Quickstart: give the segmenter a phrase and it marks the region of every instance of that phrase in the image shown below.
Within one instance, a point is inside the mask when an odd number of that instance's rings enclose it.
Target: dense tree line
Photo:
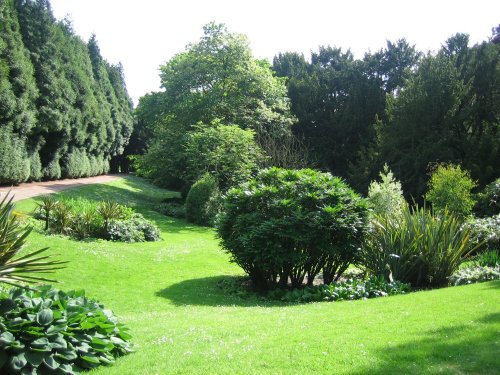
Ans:
[[[133,106],[127,92],[121,65],[111,65],[101,56],[95,35],[86,43],[73,33],[71,22],[55,20],[48,0],[1,0],[0,5],[0,183],[17,183],[29,180],[53,179],[96,175],[108,172],[113,159],[122,154],[132,132],[134,123]]]
[[[388,42],[387,47],[377,52],[365,54],[364,59],[355,59],[349,51],[345,52],[337,48],[322,47],[307,60],[298,53],[286,53],[276,56],[273,66],[278,76],[286,77],[292,112],[299,119],[293,128],[294,133],[301,137],[318,162],[318,167],[345,178],[364,193],[369,183],[386,162],[403,184],[405,192],[417,200],[422,197],[431,170],[436,163],[460,163],[474,178],[484,185],[500,175],[500,48],[497,28],[489,41],[470,46],[467,34],[457,34],[446,41],[437,53],[424,55],[403,39],[394,43]]]

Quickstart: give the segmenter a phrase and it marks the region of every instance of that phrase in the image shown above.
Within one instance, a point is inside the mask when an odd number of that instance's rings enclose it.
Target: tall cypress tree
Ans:
[[[27,142],[31,131],[36,123],[36,113],[35,102],[38,93],[33,75],[33,67],[22,41],[14,5],[12,0],[0,1],[0,133],[0,182],[21,182],[26,180],[31,176],[36,179],[40,177],[40,166],[35,147],[31,147]]]

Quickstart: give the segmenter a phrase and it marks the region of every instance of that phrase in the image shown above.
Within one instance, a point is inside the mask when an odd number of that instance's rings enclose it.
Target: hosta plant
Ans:
[[[27,374],[41,374],[50,373],[73,374],[83,369],[90,369],[103,365],[113,364],[116,357],[126,354],[132,351],[128,329],[120,323],[110,310],[106,310],[100,303],[86,297],[84,291],[71,291],[66,293],[48,286],[29,290],[14,288],[0,294],[0,373]]]

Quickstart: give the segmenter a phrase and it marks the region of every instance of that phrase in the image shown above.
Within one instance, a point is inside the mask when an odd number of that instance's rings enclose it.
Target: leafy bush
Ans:
[[[480,267],[494,267],[498,265],[500,265],[500,251],[498,250],[488,250],[490,251],[485,251],[480,253],[475,256],[472,262],[473,266]]]
[[[492,216],[500,214],[500,177],[485,187],[484,190],[476,195],[477,201],[476,206],[473,208],[477,216],[484,217]]]
[[[116,241],[133,242],[156,241],[160,240],[160,232],[157,226],[139,214],[133,214],[131,218],[126,220],[112,220],[109,224],[107,234],[109,239]]]
[[[497,265],[493,267],[487,266],[474,266],[458,270],[450,276],[449,280],[451,284],[455,286],[487,281],[496,280],[500,280],[500,265]]]
[[[382,277],[377,277],[373,276],[367,280],[351,279],[341,282],[306,287],[302,289],[289,290],[283,289],[277,289],[269,293],[269,298],[276,299],[286,302],[306,302],[337,301],[364,299],[382,297],[392,295],[405,294],[411,292],[410,285],[396,281],[392,282],[388,282]]]
[[[383,215],[400,216],[403,208],[406,203],[403,194],[400,182],[395,180],[393,175],[386,163],[383,170],[380,174],[381,182],[373,181],[370,183],[367,200],[372,210],[375,215]]]
[[[74,374],[84,369],[90,369],[103,365],[113,364],[116,357],[132,352],[128,329],[120,323],[110,310],[106,310],[100,303],[86,297],[84,291],[71,291],[66,293],[48,286],[27,290],[15,287],[0,296],[0,348],[2,352],[0,356],[0,373],[27,374],[54,373]]]
[[[369,273],[376,275],[383,275],[388,280],[395,279],[417,287],[426,286],[438,286],[445,285],[448,281],[448,277],[457,270],[464,258],[470,254],[477,248],[477,244],[470,240],[470,229],[462,228],[459,220],[455,216],[449,215],[445,209],[438,218],[425,208],[417,207],[413,209],[404,208],[401,217],[397,219],[386,216],[377,216],[371,229],[368,233],[361,255],[360,264],[366,268]]]
[[[470,220],[463,225],[463,228],[471,231],[471,240],[480,245],[478,249],[479,251],[494,250],[500,251],[500,214],[495,216]]]
[[[48,249],[46,248],[30,252],[14,259],[25,243],[26,239],[31,232],[31,228],[23,226],[18,215],[14,215],[14,205],[11,198],[6,195],[0,202],[0,282],[12,285],[16,285],[20,282],[30,283],[37,281],[53,281],[34,274],[51,272],[59,268],[65,262],[53,261],[49,255],[39,255]]]
[[[287,285],[289,278],[293,287],[300,287],[306,277],[310,286],[315,276],[322,270],[325,283],[330,283],[338,278],[357,257],[366,224],[368,212],[366,202],[340,179],[329,174],[308,169],[302,170],[288,170],[277,168],[271,168],[260,172],[257,177],[228,192],[224,200],[224,209],[218,220],[217,231],[224,249],[231,254],[232,261],[243,268],[257,288],[265,290]]]
[[[188,133],[188,138],[185,149],[187,158],[186,179],[191,183],[201,178],[206,171],[216,177],[220,189],[224,191],[231,187],[248,180],[257,169],[260,162],[264,160],[262,151],[254,139],[254,132],[250,130],[245,130],[235,125],[222,125],[217,122],[208,125],[198,124],[193,132]]]
[[[460,166],[448,165],[439,165],[433,173],[429,182],[429,189],[426,195],[426,199],[432,203],[433,209],[437,212],[441,212],[445,210],[454,215],[462,219],[470,215],[475,203],[471,191],[476,185],[474,181],[470,178],[469,172],[462,170]]]
[[[187,220],[193,223],[201,225],[211,225],[217,212],[214,212],[213,205],[209,204],[210,200],[220,195],[217,179],[213,176],[207,173],[197,181],[190,189],[186,199],[185,210],[186,208],[186,216]]]

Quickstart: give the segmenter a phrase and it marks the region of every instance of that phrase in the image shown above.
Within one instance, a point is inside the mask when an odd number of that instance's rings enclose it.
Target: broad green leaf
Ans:
[[[43,361],[45,355],[44,353],[36,352],[31,350],[27,350],[25,354],[27,360],[30,365],[34,367],[38,367]]]
[[[54,317],[54,315],[51,309],[46,308],[42,310],[37,314],[36,320],[39,324],[44,326],[49,324],[53,321]]]
[[[60,365],[59,362],[58,362],[55,360],[53,355],[48,355],[44,358],[43,362],[49,369],[53,370],[57,369]]]
[[[14,335],[10,332],[7,331],[0,334],[0,346],[6,346],[10,344],[15,341],[15,339]]]
[[[19,354],[10,358],[9,363],[11,368],[16,371],[20,371],[27,363],[27,361],[24,353],[19,353]]]

